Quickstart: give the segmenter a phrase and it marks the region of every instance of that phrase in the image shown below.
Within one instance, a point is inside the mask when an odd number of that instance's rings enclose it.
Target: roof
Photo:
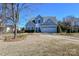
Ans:
[[[38,16],[31,18],[30,21],[34,20],[40,17],[41,18],[43,18],[43,23],[49,19],[50,19],[56,24],[57,24],[57,20],[55,16],[42,16],[38,15]],[[27,24],[29,22],[28,20]]]
[[[44,19],[43,23],[44,23],[49,20],[52,20],[54,24],[57,24],[57,20],[56,17],[52,16],[47,16],[42,18]]]
[[[57,23],[53,20],[49,18],[45,20],[42,24],[46,24],[45,25],[47,24],[49,25],[53,24],[57,25]]]

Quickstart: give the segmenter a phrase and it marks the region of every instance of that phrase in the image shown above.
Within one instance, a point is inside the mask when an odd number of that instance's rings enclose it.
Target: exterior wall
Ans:
[[[75,25],[79,27],[79,21],[74,23],[76,24]]]
[[[28,24],[27,22],[26,29],[29,30],[34,30],[35,28],[35,24],[31,22],[29,22]]]
[[[34,26],[27,26],[26,29],[29,30],[34,30],[35,29]]]

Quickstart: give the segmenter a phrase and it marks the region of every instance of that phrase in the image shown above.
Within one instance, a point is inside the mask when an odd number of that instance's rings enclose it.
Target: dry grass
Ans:
[[[24,34],[20,33],[22,34],[17,34],[17,35],[16,39],[12,38],[15,36],[8,34],[8,36],[3,36],[5,37],[4,40],[5,42],[9,42],[13,41],[11,42],[15,41],[13,42],[17,41],[24,40],[27,35],[26,35],[23,33]]]
[[[71,35],[69,36],[61,35],[57,34],[59,35],[54,34],[50,34],[36,33],[32,33],[34,34],[31,33],[29,34],[23,34],[19,37],[24,37],[24,40],[20,41],[12,42],[6,42],[0,41],[0,55],[10,55],[15,56],[13,55],[18,56],[16,55],[23,56],[29,56],[27,55],[32,56],[79,56],[79,42],[78,37],[77,37],[79,34],[74,34],[72,35],[77,35],[76,37]]]

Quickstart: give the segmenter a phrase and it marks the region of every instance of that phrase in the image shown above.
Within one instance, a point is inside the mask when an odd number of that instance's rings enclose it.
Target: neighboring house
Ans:
[[[71,28],[71,32],[75,32],[74,31],[78,32],[79,30],[79,18],[77,18],[72,16],[68,16],[66,17],[65,17],[63,21],[68,24],[69,24],[70,28]]]
[[[52,17],[48,16],[47,17],[43,17],[39,15],[37,17],[33,18],[33,19],[28,21],[26,25],[26,29],[30,30],[34,30],[36,32],[55,32],[53,33],[57,32],[57,22],[56,17]]]
[[[13,32],[13,27],[14,29],[13,25],[6,25],[2,20],[1,18],[0,20],[0,33],[2,33]]]
[[[14,30],[14,26],[12,25],[5,25],[5,30],[4,28],[5,32],[6,33],[12,33]]]
[[[66,22],[70,24],[70,26],[77,27],[79,27],[79,18],[77,18],[72,16],[68,16],[64,18],[64,22]]]

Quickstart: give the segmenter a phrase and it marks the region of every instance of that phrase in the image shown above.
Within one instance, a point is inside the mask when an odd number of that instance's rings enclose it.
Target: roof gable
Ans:
[[[40,20],[38,19],[43,20],[43,17],[39,15],[36,17],[35,16],[35,20]]]
[[[53,20],[50,18],[48,19],[46,19],[45,22],[44,22],[41,24],[48,25],[53,25],[51,24],[56,25],[55,21],[54,20],[53,18]]]
[[[27,22],[26,26],[34,26],[35,25],[32,21],[28,21],[30,22]]]

